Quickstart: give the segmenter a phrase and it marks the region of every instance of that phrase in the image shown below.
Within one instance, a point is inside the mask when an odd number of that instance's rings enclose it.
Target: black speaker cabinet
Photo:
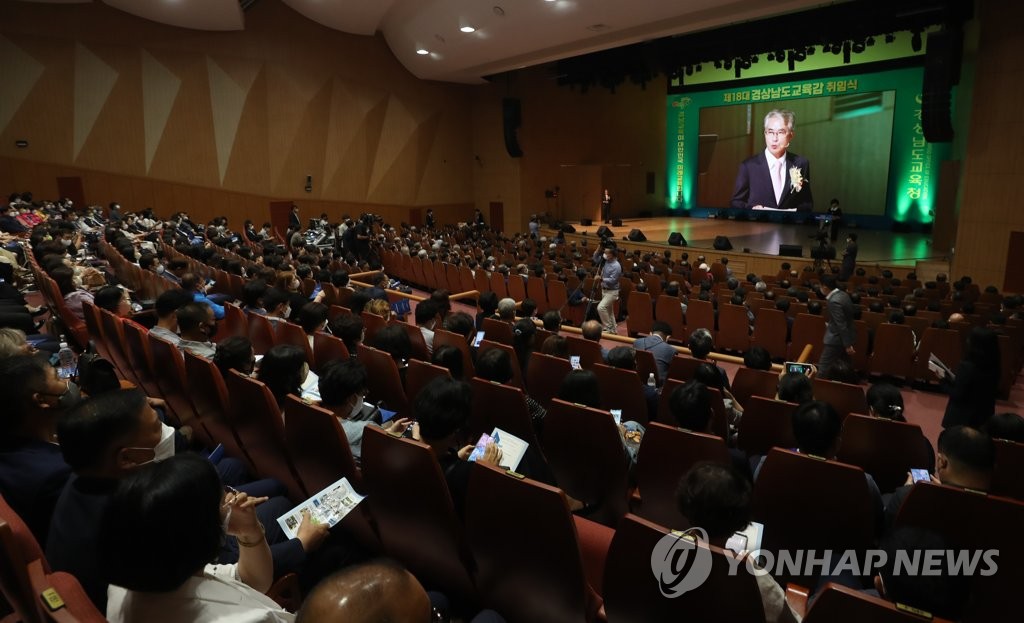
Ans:
[[[613,218],[610,224],[614,227],[621,227],[622,225],[622,220],[620,219]]]
[[[614,231],[607,226],[601,225],[596,232],[599,237],[604,237],[606,236],[611,237],[615,237]]]
[[[632,229],[628,235],[628,239],[633,242],[646,242],[647,238],[640,229]]]
[[[667,243],[672,246],[688,246],[687,242],[680,232],[672,232],[669,237]]]
[[[719,235],[714,239],[713,247],[715,250],[726,251],[732,250],[733,247],[727,236]]]
[[[503,127],[504,139],[506,150],[510,157],[522,157],[523,153],[518,141],[518,130],[521,125],[521,101],[517,98],[503,98]]]
[[[779,244],[778,256],[797,257],[802,257],[802,245],[797,245]]]

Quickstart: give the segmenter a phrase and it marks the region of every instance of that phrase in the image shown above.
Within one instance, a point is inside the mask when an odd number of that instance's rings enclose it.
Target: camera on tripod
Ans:
[[[617,249],[617,245],[616,241],[609,236],[602,236],[600,240],[600,249]]]

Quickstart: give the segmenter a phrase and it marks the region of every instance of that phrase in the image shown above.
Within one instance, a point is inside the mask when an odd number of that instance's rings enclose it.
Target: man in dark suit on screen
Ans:
[[[734,193],[731,202],[732,208],[809,212],[813,211],[813,201],[809,180],[809,160],[787,150],[794,134],[794,115],[791,111],[775,109],[766,114],[764,119],[765,151],[742,161],[737,175]]]

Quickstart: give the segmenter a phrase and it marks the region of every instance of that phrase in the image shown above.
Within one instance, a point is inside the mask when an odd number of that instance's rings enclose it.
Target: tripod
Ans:
[[[588,302],[584,313],[583,322],[585,322],[589,319],[592,308],[595,303],[594,298],[597,288],[597,287],[601,280],[601,274],[605,261],[603,254],[600,262],[597,266],[597,270],[588,298]]]

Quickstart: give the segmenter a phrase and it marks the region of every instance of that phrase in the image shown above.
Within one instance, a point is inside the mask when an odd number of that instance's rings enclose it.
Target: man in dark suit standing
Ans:
[[[288,228],[295,230],[301,230],[301,221],[299,215],[299,210],[298,206],[293,204],[290,211],[289,215],[289,219]]]
[[[739,168],[730,207],[744,209],[762,209],[808,212],[813,211],[813,201],[809,180],[809,160],[787,150],[794,134],[794,115],[791,111],[775,109],[766,114],[764,119],[765,151],[743,161]]]
[[[854,322],[854,307],[849,295],[845,292],[837,289],[835,276],[830,275],[824,275],[821,280],[820,293],[824,295],[827,303],[827,323],[824,337],[822,354],[818,364],[819,372],[824,373],[836,360],[845,359],[848,363],[854,352],[854,344],[856,340],[856,332]]]
[[[839,279],[844,281],[848,280],[853,275],[856,268],[856,260],[858,252],[857,237],[857,233],[849,233],[846,239],[847,245],[842,256],[842,262]]]

